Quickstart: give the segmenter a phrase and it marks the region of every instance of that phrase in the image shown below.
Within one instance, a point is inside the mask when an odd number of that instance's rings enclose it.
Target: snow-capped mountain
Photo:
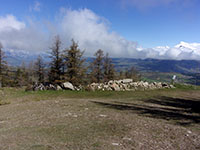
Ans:
[[[188,43],[181,41],[180,44],[176,45],[175,48],[178,48],[184,50],[184,49],[188,49],[196,51],[199,50],[200,52],[200,43]]]
[[[173,47],[165,46],[160,46],[153,48],[152,49],[153,53],[154,51],[154,56],[153,54],[152,58],[159,59],[167,59],[184,60],[200,60],[200,43],[191,43],[183,42],[183,41]]]

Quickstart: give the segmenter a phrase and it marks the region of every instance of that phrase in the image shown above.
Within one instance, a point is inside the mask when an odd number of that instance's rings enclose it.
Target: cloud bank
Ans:
[[[19,21],[16,17],[12,15],[8,15],[0,18],[0,41],[6,49],[23,50],[34,52],[41,52],[45,50],[48,50],[51,45],[53,37],[57,34],[59,34],[63,42],[63,47],[69,47],[72,38],[79,43],[80,48],[85,51],[85,56],[92,56],[96,50],[101,49],[109,53],[111,57],[123,57],[140,58],[144,59],[146,58],[169,59],[200,59],[200,44],[196,43],[186,43],[182,42],[178,45],[172,48],[168,47],[162,47],[150,48],[146,49],[139,46],[137,42],[127,40],[115,32],[111,31],[110,30],[106,20],[88,9],[73,10],[67,9],[62,9],[62,13],[57,18],[56,23],[52,23],[44,24],[45,28],[41,28],[41,24],[31,22],[27,25],[25,22]]]

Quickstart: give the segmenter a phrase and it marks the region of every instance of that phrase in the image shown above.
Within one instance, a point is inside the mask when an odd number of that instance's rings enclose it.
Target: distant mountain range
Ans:
[[[194,60],[169,60],[149,59],[144,59],[124,58],[112,58],[113,63],[114,63],[117,70],[125,70],[133,66],[138,70],[142,72],[172,72],[184,74],[196,73],[200,73],[200,61]],[[9,64],[13,66],[19,66],[24,62],[27,64],[36,60],[39,54],[29,53],[30,52],[21,51],[7,50],[9,51],[5,51],[6,58]],[[40,54],[43,58],[45,61],[49,61],[48,53],[40,53]],[[89,57],[87,57],[85,61],[89,62],[94,58]]]

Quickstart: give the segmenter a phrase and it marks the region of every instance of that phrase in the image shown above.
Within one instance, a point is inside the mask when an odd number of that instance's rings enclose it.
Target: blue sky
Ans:
[[[0,20],[6,24],[2,27],[2,32],[6,35],[12,36],[13,41],[15,39],[13,35],[20,34],[18,37],[27,36],[32,33],[36,34],[36,30],[40,31],[30,39],[38,38],[37,36],[46,38],[45,42],[54,34],[58,34],[73,30],[72,27],[66,27],[67,29],[63,26],[73,26],[77,24],[76,22],[83,24],[83,28],[86,29],[87,25],[92,27],[91,31],[95,32],[103,33],[104,37],[107,36],[109,41],[115,41],[115,44],[120,38],[121,45],[116,45],[119,47],[128,49],[126,53],[130,53],[135,56],[135,52],[129,52],[136,47],[143,48],[153,48],[157,46],[167,46],[172,47],[181,42],[182,41],[189,43],[200,43],[200,0],[16,0],[0,0]],[[66,37],[61,35],[64,40],[71,38],[74,35],[75,40],[79,41],[83,48],[87,48],[86,44],[81,43],[84,36],[89,39],[87,35],[83,35],[82,31],[80,30],[81,35],[76,35],[79,33],[71,33],[71,35]],[[75,15],[79,20],[81,16],[86,16],[87,21],[82,18],[82,22],[78,22],[78,20],[73,20],[74,25],[70,24],[69,17]],[[96,43],[103,43],[98,47],[100,48],[111,49],[116,46],[105,46],[104,42],[95,40]],[[3,30],[6,25],[17,30],[15,34],[10,34],[15,31],[8,30],[9,34]],[[15,44],[9,46],[5,41],[5,37],[0,37],[1,42],[7,47],[16,48]],[[8,15],[14,17],[12,25],[7,25]],[[91,18],[87,15],[93,15],[92,22],[90,20]],[[113,56],[121,55],[118,51]],[[90,47],[96,48],[92,43]],[[85,43],[93,42],[91,41],[85,41]],[[22,49],[27,47],[29,46],[22,46]],[[87,32],[91,32],[88,27]],[[18,26],[14,26],[15,22]],[[138,57],[141,56],[137,52]],[[0,32],[1,30],[1,23],[0,25]],[[36,49],[40,47],[33,47]],[[41,36],[38,34],[43,33]],[[80,28],[82,26],[76,26]],[[129,49],[126,47],[132,47]],[[112,38],[117,38],[113,40]]]

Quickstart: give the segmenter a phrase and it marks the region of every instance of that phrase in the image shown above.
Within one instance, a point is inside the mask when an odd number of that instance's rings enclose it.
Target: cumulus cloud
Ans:
[[[43,32],[39,25],[36,25],[32,23],[29,24],[29,26],[26,26],[25,22],[22,22],[16,19],[16,17],[12,15],[8,15],[4,17],[0,17],[0,42],[3,44],[4,48],[11,49],[19,50],[36,51],[41,51],[47,49],[47,34]]]
[[[69,39],[73,38],[77,41],[79,42],[80,47],[86,49],[85,54],[89,56],[93,55],[96,50],[101,49],[107,52],[111,53],[112,56],[120,56],[133,55],[135,50],[137,46],[137,43],[135,42],[128,41],[116,33],[114,32],[109,32],[109,28],[104,19],[98,16],[90,10],[86,9],[81,9],[83,10],[66,10],[66,12],[63,16],[61,21],[60,28],[62,32],[61,34],[65,39],[65,41],[69,41]]]
[[[61,15],[57,17],[56,23],[43,24],[45,26],[45,30],[41,28],[41,24],[33,23],[33,22],[26,25],[25,23],[18,20],[12,15],[8,15],[0,18],[0,40],[5,48],[10,49],[21,50],[25,50],[33,52],[40,52],[49,49],[53,40],[52,40],[54,35],[59,34],[63,42],[63,48],[68,47],[71,43],[72,38],[79,43],[80,49],[85,50],[85,56],[92,56],[99,49],[109,53],[111,57],[123,57],[140,58],[144,59],[146,58],[169,59],[200,59],[200,43],[188,43],[182,42],[178,45],[172,48],[168,47],[161,47],[163,46],[152,48],[143,48],[136,42],[127,40],[115,32],[110,31],[108,22],[106,19],[99,16],[90,10],[88,9],[73,10],[67,9],[62,9]]]

